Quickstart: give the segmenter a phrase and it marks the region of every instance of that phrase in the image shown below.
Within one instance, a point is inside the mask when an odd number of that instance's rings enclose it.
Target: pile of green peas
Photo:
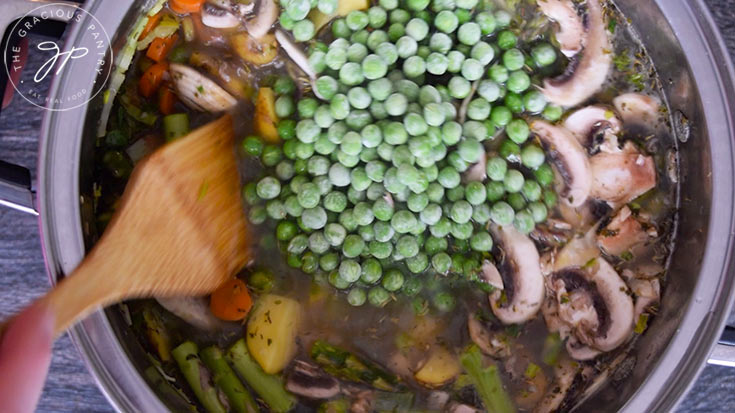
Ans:
[[[243,188],[251,223],[276,222],[276,236],[286,253],[288,264],[310,274],[323,273],[334,288],[347,291],[347,302],[358,307],[366,302],[381,308],[399,293],[415,298],[422,291],[421,273],[452,274],[474,280],[483,260],[494,247],[488,224],[512,225],[525,234],[546,219],[557,198],[552,186],[554,176],[541,147],[532,141],[524,114],[537,115],[554,122],[562,116],[561,108],[547,104],[542,94],[532,87],[532,72],[555,62],[558,51],[545,41],[525,48],[510,28],[511,14],[478,0],[381,0],[367,11],[354,11],[331,22],[331,43],[313,40],[315,33],[302,27],[311,23],[305,16],[314,6],[327,15],[336,9],[336,0],[285,0],[279,24],[299,41],[309,41],[308,61],[318,76],[313,85],[315,94],[295,98],[295,83],[288,77],[277,78],[273,87],[278,96],[275,105],[282,145],[266,145],[255,135],[243,141],[244,152],[260,158],[268,174]],[[487,155],[486,180],[462,183],[462,174]],[[450,310],[454,300],[441,291],[431,301],[440,312]],[[460,123],[458,108],[469,97],[465,119]]]

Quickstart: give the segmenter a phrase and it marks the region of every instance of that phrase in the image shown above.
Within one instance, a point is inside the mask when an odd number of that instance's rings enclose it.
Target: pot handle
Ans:
[[[39,215],[34,207],[34,193],[32,186],[30,171],[26,168],[0,160],[0,204],[30,214]],[[63,2],[42,0],[3,0],[3,9],[0,15],[0,35],[5,35],[0,43],[3,51],[10,50],[11,37],[9,31],[12,23],[26,16],[42,17],[33,11],[46,4],[53,4],[62,13],[54,13],[54,19],[48,19],[57,22],[66,23],[78,5],[68,1]],[[13,59],[6,53],[3,60],[3,66],[0,70],[0,97],[4,97],[7,87],[14,87],[9,83],[7,65]],[[34,32],[38,31],[45,35],[59,37],[63,31],[40,24],[38,30],[33,30]]]
[[[718,343],[714,348],[708,360],[708,364],[730,367],[735,367],[735,327],[726,326]]]

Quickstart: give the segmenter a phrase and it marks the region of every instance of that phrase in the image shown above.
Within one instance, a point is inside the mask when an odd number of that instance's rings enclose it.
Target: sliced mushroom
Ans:
[[[340,385],[337,379],[329,375],[318,367],[301,360],[296,360],[287,378],[286,385],[287,390],[295,394],[312,399],[327,399],[336,396],[340,391]]]
[[[640,153],[631,142],[626,142],[621,153],[599,153],[590,158],[589,163],[592,176],[592,183],[589,195],[600,200],[606,201],[614,205],[627,203],[656,186],[656,173],[653,158]]]
[[[626,269],[621,274],[635,296],[635,302],[634,319],[637,323],[641,314],[653,312],[652,308],[658,305],[660,300],[660,282],[658,276],[661,272],[645,273],[638,271],[634,274],[633,271]]]
[[[188,106],[198,111],[219,112],[227,110],[236,105],[237,100],[216,83],[191,67],[176,63],[171,63],[169,69],[172,76],[177,94],[182,101]]]
[[[204,3],[201,10],[201,18],[204,25],[214,28],[221,29],[233,28],[239,26],[241,22],[238,17],[226,10],[209,3]]]
[[[656,123],[660,115],[659,111],[661,104],[656,98],[638,93],[627,93],[618,96],[613,99],[613,104],[625,123],[631,123],[639,125],[652,125]]]
[[[569,205],[575,207],[582,205],[586,200],[590,192],[591,182],[589,161],[585,151],[575,137],[565,128],[556,126],[541,120],[534,120],[530,126],[531,131],[543,142],[547,152],[557,171],[563,180],[565,187],[561,194]]]
[[[451,402],[447,407],[446,412],[451,413],[478,413],[481,411],[474,407],[469,405],[455,402]]]
[[[549,413],[557,411],[573,384],[576,376],[579,372],[579,364],[565,357],[559,362],[555,368],[555,378],[544,397],[534,411],[534,413]]]
[[[462,181],[465,183],[474,181],[478,181],[482,182],[486,177],[487,155],[483,153],[479,161],[471,166],[463,173],[462,177]]]
[[[541,11],[550,19],[556,22],[559,27],[556,33],[556,38],[560,45],[561,52],[568,57],[575,56],[583,47],[582,43],[584,38],[585,32],[582,19],[578,14],[571,0],[539,0],[537,3]]]
[[[255,1],[224,0],[207,0],[207,2],[230,12],[235,15],[242,17],[245,17],[253,12],[255,7]]]
[[[442,411],[447,404],[449,400],[450,394],[445,391],[436,390],[430,393],[427,398],[427,408],[433,411]]]
[[[615,256],[619,256],[625,252],[629,251],[635,246],[649,239],[648,231],[644,229],[639,220],[635,217],[627,206],[623,206],[615,215],[605,227],[600,230],[597,236],[597,244],[605,253]]]
[[[521,233],[511,225],[502,227],[494,227],[493,231],[506,254],[499,270],[503,278],[504,291],[496,290],[490,294],[489,299],[493,313],[505,324],[511,324],[522,323],[533,318],[540,308],[543,302],[545,290],[538,251],[529,237]]]
[[[553,218],[548,218],[545,223],[538,224],[529,235],[542,249],[547,248],[555,248],[563,246],[568,242],[572,235],[572,227],[568,222]]]
[[[566,107],[573,107],[586,100],[600,89],[607,77],[611,64],[612,54],[612,48],[605,23],[600,0],[587,0],[588,29],[584,41],[584,48],[579,57],[575,55],[576,60],[570,63],[565,74],[557,78],[545,80],[542,91],[547,100],[555,104]]]
[[[621,122],[610,108],[600,105],[591,105],[578,110],[569,115],[562,125],[571,132],[582,146],[592,149],[601,144],[606,135],[611,134],[615,135],[620,132]]]
[[[591,260],[596,258],[601,254],[596,244],[596,237],[597,227],[595,226],[589,229],[585,233],[576,235],[555,254],[553,265],[553,271],[557,271],[566,267],[573,266],[580,266],[584,265]]]
[[[510,346],[507,340],[492,332],[479,320],[472,314],[468,314],[468,329],[470,337],[475,344],[479,347],[481,351],[490,356],[497,358],[505,358],[511,355],[511,351]]]
[[[257,9],[255,13],[255,18],[246,22],[245,26],[250,36],[254,37],[255,39],[259,39],[266,35],[278,17],[279,9],[274,0],[259,0]]]
[[[481,276],[484,281],[495,288],[495,289],[502,290],[504,289],[503,281],[501,276],[497,268],[493,263],[488,260],[485,260],[482,265],[481,272]]]
[[[568,326],[575,340],[568,340],[567,349],[571,354],[584,359],[588,356],[594,356],[596,351],[606,352],[615,349],[630,337],[634,323],[634,306],[625,283],[609,263],[600,256],[593,261],[583,266],[566,267],[552,274],[547,281],[554,293],[558,310],[557,314],[560,320]],[[559,321],[552,320],[552,324]],[[590,347],[589,351],[583,347]]]
[[[161,306],[168,311],[193,326],[200,329],[208,331],[214,331],[227,329],[239,325],[235,323],[228,323],[221,320],[214,316],[209,309],[208,300],[204,297],[174,297],[160,298],[155,298]]]
[[[275,30],[275,37],[279,44],[281,45],[288,56],[309,78],[313,82],[316,78],[317,74],[308,62],[308,59],[305,54],[291,39],[288,35],[281,30]]]

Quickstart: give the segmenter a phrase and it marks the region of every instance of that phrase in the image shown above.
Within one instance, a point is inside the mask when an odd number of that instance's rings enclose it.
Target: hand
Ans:
[[[53,337],[54,316],[44,306],[36,304],[14,317],[0,339],[0,405],[3,412],[16,413],[30,413],[34,411],[43,388],[50,362]]]

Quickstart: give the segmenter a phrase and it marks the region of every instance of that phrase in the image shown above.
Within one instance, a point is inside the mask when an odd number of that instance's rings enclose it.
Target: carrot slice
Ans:
[[[142,75],[139,82],[139,93],[145,97],[151,97],[159,88],[164,79],[166,73],[168,69],[168,62],[160,62],[149,67]]]
[[[168,54],[175,44],[178,39],[178,34],[174,34],[170,36],[165,38],[158,37],[154,39],[151,43],[146,53],[147,57],[157,62],[160,62],[165,59]]]
[[[199,12],[205,0],[169,0],[169,7],[175,12],[180,14],[193,13]]]
[[[252,306],[252,300],[246,285],[243,281],[237,278],[233,278],[225,283],[212,293],[210,300],[210,309],[215,316],[223,320],[230,321],[236,321],[245,318]]]
[[[150,16],[145,26],[138,39],[141,40],[147,36],[158,24],[163,16],[162,12],[159,12],[154,15]]]
[[[159,108],[162,114],[167,115],[174,113],[174,106],[177,100],[176,96],[169,84],[165,84],[161,87],[160,87],[158,96],[159,98]]]

